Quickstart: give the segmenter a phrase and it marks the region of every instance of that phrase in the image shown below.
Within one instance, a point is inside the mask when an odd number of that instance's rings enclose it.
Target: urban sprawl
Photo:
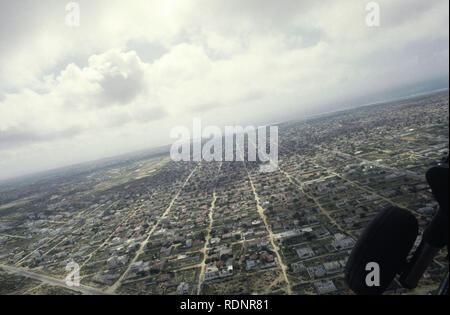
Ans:
[[[446,91],[387,103],[361,107],[285,123],[279,125],[279,161],[276,171],[268,173],[260,171],[261,162],[238,161],[232,162],[176,162],[171,160],[168,152],[144,153],[90,163],[0,183],[0,294],[296,294],[351,294],[342,277],[346,261],[359,235],[375,215],[386,207],[395,206],[409,210],[418,218],[422,229],[429,223],[438,206],[432,196],[425,179],[426,171],[447,156],[449,144],[449,97]],[[434,292],[448,270],[447,251],[443,250],[428,269],[415,292],[424,294]],[[78,264],[81,283],[77,288],[66,285],[67,266],[71,262]],[[408,293],[395,280],[386,294]]]

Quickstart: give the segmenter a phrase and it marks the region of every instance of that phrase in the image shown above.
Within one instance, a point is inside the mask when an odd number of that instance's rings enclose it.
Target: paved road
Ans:
[[[75,291],[80,292],[86,295],[103,295],[108,294],[99,289],[94,288],[82,285],[75,287],[70,287],[66,284],[64,280],[59,279],[44,275],[32,272],[24,269],[6,265],[0,264],[0,268],[8,272],[12,273],[29,278],[41,281],[48,284],[61,287]]]

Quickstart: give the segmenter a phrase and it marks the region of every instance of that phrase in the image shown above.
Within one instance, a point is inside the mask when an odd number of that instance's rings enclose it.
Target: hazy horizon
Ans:
[[[0,178],[0,184],[15,180],[26,179],[30,177],[37,176],[50,172],[57,172],[64,169],[99,162],[105,160],[112,160],[121,158],[126,156],[130,156],[145,153],[148,155],[169,154],[170,148],[172,142],[155,147],[145,148],[140,150],[124,152],[120,154],[100,157],[98,159],[78,161],[78,163],[70,164],[65,164],[58,166],[17,175],[10,177]],[[336,109],[335,111],[319,113],[300,118],[299,117],[272,123],[282,124],[290,122],[295,122],[304,120],[306,121],[322,115],[331,114],[358,108],[359,107],[380,105],[402,100],[418,97],[446,91],[448,92],[450,88],[446,88],[442,89],[438,89],[419,93],[418,95],[404,95],[406,96],[370,103],[351,106],[347,108]],[[167,148],[167,152],[149,152],[166,148]]]

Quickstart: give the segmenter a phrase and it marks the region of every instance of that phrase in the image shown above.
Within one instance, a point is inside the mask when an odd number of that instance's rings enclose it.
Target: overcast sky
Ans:
[[[144,0],[80,0],[80,27],[66,27],[66,0],[0,0],[0,179],[170,143],[170,129],[178,125],[192,126],[192,117],[199,117],[208,125],[256,124],[294,118],[345,105],[368,96],[377,100],[389,91],[423,83],[448,79],[449,55],[449,0],[379,0],[381,11],[381,26],[373,28],[367,27],[365,6],[368,1],[358,0],[220,0]]]

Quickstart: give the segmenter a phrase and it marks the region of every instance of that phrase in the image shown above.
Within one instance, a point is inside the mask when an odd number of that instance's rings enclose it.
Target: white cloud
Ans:
[[[424,2],[420,0],[379,1],[381,8],[381,28],[372,29],[365,26],[365,3],[358,0],[326,1],[213,1],[209,0],[133,1],[132,5],[119,0],[103,1],[80,0],[81,24],[79,28],[65,27],[65,3],[54,0],[42,2],[0,0],[0,146],[0,168],[8,168],[8,176],[38,167],[36,160],[51,161],[55,165],[167,143],[170,128],[178,124],[190,124],[192,116],[200,116],[211,123],[222,124],[276,121],[293,113],[308,113],[319,110],[326,104],[341,104],[362,97],[436,78],[448,77],[448,1],[438,0]]]

